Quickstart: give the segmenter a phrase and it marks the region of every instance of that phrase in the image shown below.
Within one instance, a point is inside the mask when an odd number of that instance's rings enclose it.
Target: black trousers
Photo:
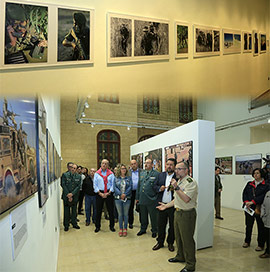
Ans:
[[[78,213],[81,213],[82,209],[83,202],[84,196],[84,194],[82,190],[80,190],[79,193],[78,208]]]
[[[174,230],[174,211],[175,211],[174,207],[172,207],[162,211],[158,210],[158,236],[157,240],[159,244],[164,245],[164,243],[166,235],[166,226],[169,219],[169,226],[167,238],[167,243],[169,244],[173,244],[175,239]]]
[[[136,190],[132,190],[131,202],[130,205],[128,217],[128,221],[129,225],[133,225],[134,221],[134,208],[135,202]]]
[[[270,250],[269,246],[270,242],[270,228],[264,227],[264,232],[266,243],[266,247],[265,252],[266,254],[270,254]]]
[[[107,209],[107,210],[109,214],[110,228],[113,228],[114,226],[114,197],[111,193],[111,195],[107,196],[107,198],[102,198],[101,196],[97,195],[96,198],[96,222],[95,224],[96,228],[100,228],[101,226],[101,219],[102,209],[105,201]]]
[[[249,244],[250,244],[251,240],[252,231],[254,223],[255,219],[256,220],[258,232],[257,242],[259,247],[264,247],[265,241],[264,229],[264,225],[260,216],[260,215],[255,214],[252,216],[245,212],[245,217],[246,231],[245,242]]]

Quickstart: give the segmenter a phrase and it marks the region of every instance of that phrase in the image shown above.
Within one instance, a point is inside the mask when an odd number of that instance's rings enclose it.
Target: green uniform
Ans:
[[[175,237],[178,250],[175,258],[181,261],[187,262],[185,268],[192,271],[195,270],[196,261],[195,252],[195,242],[193,236],[194,236],[196,221],[196,209],[197,204],[198,188],[197,183],[194,179],[189,176],[187,176],[182,179],[178,181],[178,185],[183,192],[191,199],[188,203],[185,203],[179,196],[175,191],[174,196],[174,205],[176,209],[174,216]]]
[[[141,231],[145,232],[147,228],[148,224],[148,215],[149,213],[150,217],[152,229],[151,228],[152,233],[157,233],[157,211],[156,207],[157,201],[157,178],[159,173],[155,170],[151,170],[149,171],[143,170],[140,174],[137,190],[136,195],[136,200],[139,200],[140,213],[141,227]]]
[[[76,173],[72,174],[71,172],[64,172],[61,178],[61,185],[63,189],[62,196],[62,197],[64,204],[64,227],[69,227],[70,218],[73,226],[77,226],[77,215],[76,211],[79,194],[80,187],[81,183],[81,177],[80,175]],[[70,203],[68,200],[68,197],[66,196],[70,193],[74,194],[73,195],[73,199]],[[70,208],[71,210],[71,215],[70,212]]]

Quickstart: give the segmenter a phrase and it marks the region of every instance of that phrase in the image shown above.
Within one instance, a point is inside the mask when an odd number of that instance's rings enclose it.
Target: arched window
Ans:
[[[110,163],[110,167],[113,169],[119,162],[120,164],[120,136],[116,131],[110,130],[103,130],[98,133],[97,138],[97,168],[99,168],[100,164],[103,159],[108,159]]]
[[[141,136],[138,141],[139,142],[143,141],[152,137],[156,135],[143,135],[145,136]]]

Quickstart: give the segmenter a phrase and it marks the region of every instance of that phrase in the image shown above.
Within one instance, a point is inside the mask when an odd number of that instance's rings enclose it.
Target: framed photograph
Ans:
[[[209,56],[220,55],[220,30],[219,28],[204,26],[194,25],[194,57],[200,57]]]
[[[162,172],[162,149],[160,148],[161,149],[151,150],[153,151],[144,152],[144,161],[146,161],[148,159],[152,159],[153,163],[153,169],[154,169],[159,172]]]
[[[251,155],[243,155],[235,156],[235,165],[236,173],[234,174],[242,174],[247,175],[247,174],[251,175],[253,170],[256,168],[261,168],[262,166],[262,154],[253,154]]]
[[[188,163],[189,165],[190,174],[189,174],[192,178],[193,172],[193,142],[191,141],[187,141],[189,142],[186,142],[170,146],[166,147],[165,148],[165,163],[169,158],[173,158],[176,159],[177,163],[183,162],[184,161]]]
[[[93,24],[93,10],[78,9],[66,8],[62,7],[57,9],[57,62],[67,64],[67,62],[74,63],[93,63],[93,31],[94,33]]]
[[[140,154],[134,155],[131,156],[131,160],[136,160],[138,165],[138,168],[143,169],[143,153],[138,153]]]
[[[189,24],[180,22],[175,22],[175,58],[188,58],[189,48],[189,37],[190,29]]]
[[[154,60],[169,59],[169,20],[164,20],[125,15],[112,13],[108,13],[107,19],[108,23],[107,46],[107,63],[115,63],[135,61],[143,61]]]
[[[267,46],[266,45],[266,33],[260,33],[259,36],[259,49],[260,53],[266,53]]]
[[[53,150],[54,156],[54,179],[55,181],[58,177],[58,172],[57,174],[58,169],[57,162],[58,164],[57,159],[58,155],[55,145],[54,146]]]
[[[228,54],[241,53],[241,31],[236,30],[224,29],[223,30],[223,54]]]
[[[250,32],[244,31],[242,32],[243,46],[243,53],[251,53],[252,51],[252,33]]]
[[[4,57],[3,62],[1,61],[2,66],[10,66],[18,68],[19,67],[31,67],[31,64],[47,64],[48,60],[48,6],[40,4],[38,5],[29,4],[29,2],[19,1],[21,2],[3,1],[4,9],[4,49],[2,53]]]
[[[54,182],[54,172],[53,149],[53,141],[50,133],[48,129],[47,130],[47,171],[48,181],[50,184],[53,180]]]
[[[253,49],[254,47],[253,52],[253,56],[257,56],[259,53],[259,36],[257,31],[255,30],[253,30]]]
[[[38,130],[37,151],[37,172],[38,184],[39,202],[39,206],[42,207],[48,199],[49,195],[48,189],[47,162],[46,129],[46,111],[42,100],[40,96],[38,97],[37,110],[37,126]]]
[[[220,169],[220,174],[228,175],[232,175],[232,160],[233,160],[232,156],[229,156],[225,157],[221,157],[215,158],[215,168],[217,165]]]
[[[1,163],[0,172],[0,214],[1,214],[30,196],[37,192],[38,188],[37,182],[36,141],[37,137],[36,120],[36,103],[35,98],[29,98],[25,99],[21,98],[16,98],[0,97],[0,159]]]

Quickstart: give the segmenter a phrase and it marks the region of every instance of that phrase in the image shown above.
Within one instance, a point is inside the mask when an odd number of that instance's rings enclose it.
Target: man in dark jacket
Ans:
[[[221,217],[221,211],[220,213],[221,207],[221,192],[223,187],[222,186],[219,174],[220,174],[220,169],[219,167],[215,167],[215,201],[216,219],[224,220],[223,219],[223,217]]]
[[[167,238],[168,248],[170,251],[174,251],[174,247],[173,244],[175,239],[174,232],[174,207],[171,207],[164,210],[158,210],[158,233],[157,244],[151,249],[157,250],[164,246],[165,236],[166,238],[166,226],[169,218],[169,226]],[[173,194],[173,190],[171,190],[170,182],[173,177],[175,179],[175,172],[176,160],[173,158],[169,158],[166,163],[166,172],[159,173],[157,181],[158,202],[166,204],[172,201],[174,197]]]

